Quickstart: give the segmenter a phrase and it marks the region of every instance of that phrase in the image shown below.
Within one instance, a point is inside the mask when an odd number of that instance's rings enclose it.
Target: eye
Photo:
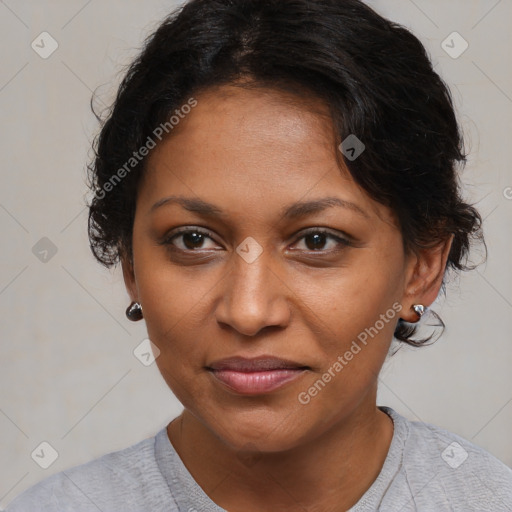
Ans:
[[[197,250],[210,250],[218,248],[218,244],[214,241],[213,236],[209,231],[195,227],[186,227],[172,233],[163,240],[160,244],[185,252],[197,252]],[[326,253],[335,252],[341,249],[345,246],[351,246],[350,241],[331,232],[324,229],[316,228],[304,233],[296,242],[299,246],[297,250]],[[210,246],[206,243],[210,240]]]
[[[303,247],[298,249],[303,250],[317,252],[331,252],[339,250],[344,246],[350,246],[351,244],[348,240],[332,233],[324,229],[315,228],[303,234],[299,239],[299,241],[303,241]]]
[[[183,251],[193,251],[197,249],[212,249],[216,247],[205,247],[204,245],[207,239],[212,240],[211,233],[202,229],[196,228],[184,228],[165,238],[162,243],[176,248]],[[213,245],[218,246],[218,243]]]

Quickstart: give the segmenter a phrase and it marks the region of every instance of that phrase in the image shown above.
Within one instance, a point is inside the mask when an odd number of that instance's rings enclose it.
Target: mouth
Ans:
[[[288,383],[297,379],[312,368],[293,361],[267,356],[262,356],[255,358],[234,357],[220,360],[205,367],[218,382],[239,394],[250,395],[265,394],[276,390]]]

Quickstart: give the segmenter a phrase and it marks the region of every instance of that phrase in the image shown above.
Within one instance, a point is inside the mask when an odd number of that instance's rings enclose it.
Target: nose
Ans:
[[[263,329],[271,327],[284,327],[288,324],[290,317],[290,310],[287,299],[288,287],[271,267],[271,263],[268,258],[264,256],[265,251],[254,261],[249,263],[237,254],[233,254],[232,267],[223,281],[222,298],[219,302],[216,309],[216,318],[219,324],[227,325],[245,336],[255,336]]]

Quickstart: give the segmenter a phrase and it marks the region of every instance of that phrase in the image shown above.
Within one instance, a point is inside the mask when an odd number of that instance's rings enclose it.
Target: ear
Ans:
[[[138,294],[137,287],[133,265],[133,263],[131,259],[125,256],[121,258],[122,271],[126,289],[130,297],[131,301],[136,302],[138,301]]]
[[[418,249],[411,255],[408,263],[406,287],[404,293],[402,302],[403,308],[401,318],[406,321],[413,323],[418,320],[418,315],[412,310],[412,305],[417,304],[421,304],[426,307],[431,305],[438,296],[442,283],[445,271],[446,264],[453,240],[454,236],[452,233],[449,238],[435,246],[427,249]]]

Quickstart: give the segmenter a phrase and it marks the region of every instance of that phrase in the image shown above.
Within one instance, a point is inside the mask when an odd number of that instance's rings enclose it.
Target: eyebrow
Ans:
[[[335,206],[343,207],[351,210],[368,219],[369,215],[360,207],[354,203],[337,197],[326,197],[321,199],[306,201],[299,201],[283,208],[281,214],[284,219],[295,219],[319,212]],[[227,218],[227,214],[221,209],[213,204],[197,198],[188,198],[181,196],[169,196],[159,200],[153,204],[148,213],[152,213],[157,209],[165,205],[174,204],[178,204],[188,211],[207,217],[214,217]]]

